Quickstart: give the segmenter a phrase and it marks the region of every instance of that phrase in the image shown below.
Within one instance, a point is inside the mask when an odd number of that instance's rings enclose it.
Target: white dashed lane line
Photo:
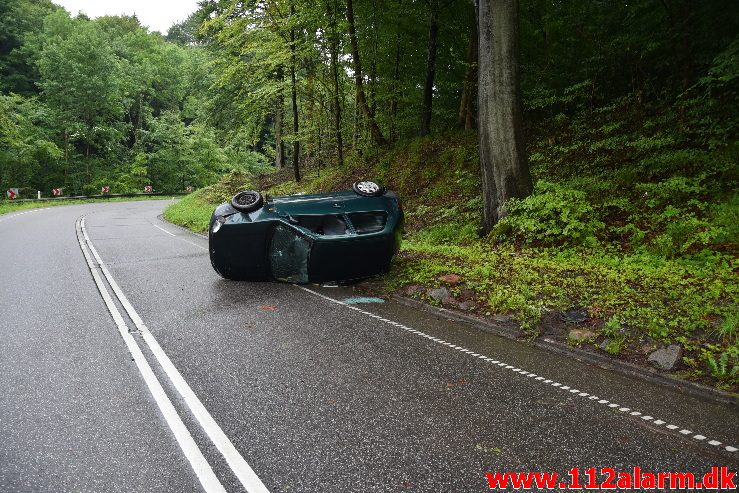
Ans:
[[[13,218],[24,215],[40,211],[47,210],[50,208],[48,207],[46,208],[32,209],[22,212],[11,214],[10,213],[0,216],[0,222],[6,221]]]
[[[150,221],[149,221],[152,226],[158,229],[171,236],[176,237],[185,242],[200,249],[207,250],[207,248],[192,242],[165,229],[157,225]]]
[[[732,453],[737,452],[737,448],[733,446],[724,444],[717,440],[710,440],[704,435],[695,433],[691,430],[667,422],[654,417],[599,397],[563,384],[495,359],[474,352],[466,348],[451,343],[391,320],[382,317],[352,305],[347,304],[302,286],[296,286],[300,289],[329,301],[340,305],[394,326],[439,344],[469,355],[519,374],[527,378],[531,378],[541,383],[593,402],[613,409],[619,412],[642,420],[656,427],[668,429],[684,436],[689,436],[695,440]]]

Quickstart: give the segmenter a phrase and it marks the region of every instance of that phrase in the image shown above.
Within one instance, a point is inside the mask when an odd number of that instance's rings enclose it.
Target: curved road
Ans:
[[[486,471],[555,471],[564,476],[571,468],[611,467],[619,471],[689,471],[701,476],[714,465],[736,470],[739,426],[737,408],[705,401],[499,337],[391,302],[347,305],[340,302],[354,295],[350,289],[265,283],[237,283],[221,280],[210,267],[205,240],[157,219],[168,202],[154,201],[67,206],[0,216],[0,492],[198,491],[303,492],[401,491],[456,492],[489,491]]]

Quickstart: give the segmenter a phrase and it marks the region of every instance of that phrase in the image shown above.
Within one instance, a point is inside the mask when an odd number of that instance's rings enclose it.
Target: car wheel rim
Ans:
[[[240,205],[247,206],[252,204],[256,202],[256,197],[255,197],[251,194],[245,194],[241,196],[240,196],[237,201]]]
[[[362,181],[357,184],[357,189],[364,193],[371,194],[377,193],[380,188],[378,184],[370,181]]]

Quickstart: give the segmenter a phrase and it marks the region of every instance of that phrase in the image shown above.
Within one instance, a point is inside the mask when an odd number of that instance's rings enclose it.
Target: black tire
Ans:
[[[361,196],[374,197],[384,195],[386,191],[385,187],[378,183],[373,181],[367,180],[360,180],[362,181],[355,182],[352,186],[354,192]]]
[[[264,200],[263,196],[259,192],[248,190],[237,193],[231,200],[231,205],[237,210],[244,213],[252,212],[262,207]]]

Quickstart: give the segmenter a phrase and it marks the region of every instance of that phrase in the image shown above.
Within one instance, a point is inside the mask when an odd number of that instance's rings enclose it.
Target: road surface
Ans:
[[[486,471],[555,471],[564,476],[571,468],[611,467],[618,471],[689,471],[701,476],[714,465],[736,470],[739,423],[736,407],[709,402],[528,346],[392,302],[349,304],[341,302],[355,295],[350,289],[268,283],[236,283],[219,278],[209,264],[206,240],[157,219],[168,201],[144,201],[66,206],[0,216],[0,492],[198,491],[345,492],[464,492],[489,491]]]

